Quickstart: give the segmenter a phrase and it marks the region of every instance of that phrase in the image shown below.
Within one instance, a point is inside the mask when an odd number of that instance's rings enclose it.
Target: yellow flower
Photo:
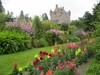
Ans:
[[[52,49],[51,51],[53,54],[54,50],[54,49]]]
[[[61,49],[59,49],[58,52],[61,52]]]
[[[38,57],[37,53],[34,57],[34,58],[38,58]]]
[[[80,47],[78,50],[78,53],[82,52],[81,51]]]
[[[77,50],[75,53],[76,57],[79,53]]]
[[[50,58],[50,56],[47,56],[47,58]]]
[[[20,68],[19,67],[19,71],[22,71],[24,69]]]

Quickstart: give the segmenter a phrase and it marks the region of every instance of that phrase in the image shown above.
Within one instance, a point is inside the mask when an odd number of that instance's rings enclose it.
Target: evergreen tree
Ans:
[[[0,13],[4,12],[5,10],[3,6],[2,7],[2,3],[1,0],[0,1]]]
[[[46,13],[45,13],[43,14],[42,15],[42,19],[44,20],[48,20],[48,17]]]
[[[24,20],[24,12],[21,10],[19,18],[20,20]]]
[[[84,30],[87,31],[92,31],[96,28],[95,27],[92,23],[93,19],[93,15],[87,11],[87,13],[86,11],[83,17],[83,22],[85,26],[84,25]]]
[[[94,21],[96,21],[100,22],[100,1],[93,9],[93,17]]]

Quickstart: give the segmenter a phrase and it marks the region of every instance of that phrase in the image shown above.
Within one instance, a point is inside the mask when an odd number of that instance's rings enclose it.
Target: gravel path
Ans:
[[[92,59],[88,59],[88,62],[85,63],[79,66],[77,71],[76,74],[77,75],[85,75],[85,73],[91,60]]]

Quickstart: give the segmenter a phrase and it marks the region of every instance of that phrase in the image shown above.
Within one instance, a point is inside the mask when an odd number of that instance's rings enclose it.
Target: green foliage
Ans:
[[[48,17],[46,13],[42,14],[42,20],[48,20]]]
[[[62,69],[59,69],[54,72],[54,75],[75,75],[75,74],[74,70],[69,70],[66,68]]]
[[[81,21],[81,17],[79,20],[75,20],[70,22],[69,25],[69,26],[73,25],[71,26],[75,26],[79,29],[84,27],[84,24],[82,20]]]
[[[80,41],[80,37],[79,39],[76,35],[68,35],[68,37],[67,37],[69,41],[74,42]]]
[[[64,22],[61,26],[61,30],[63,31],[67,31],[68,29],[68,24],[64,24]]]
[[[68,31],[69,31],[71,35],[72,33],[73,32],[77,30],[77,27],[74,25],[72,25],[68,27]]]
[[[95,22],[92,24],[94,24],[96,28],[93,32],[93,37],[100,37],[100,22]]]
[[[54,44],[56,41],[56,34],[53,32],[46,32],[45,37],[45,38],[49,45],[54,45]]]
[[[5,10],[3,6],[2,7],[2,3],[1,0],[0,1],[0,13],[4,12]]]
[[[19,18],[20,20],[24,20],[24,12],[21,10]]]
[[[85,75],[100,75],[100,60],[98,61],[96,61],[95,59],[93,60],[92,61],[89,65]]]
[[[37,39],[41,38],[43,35],[41,34],[43,34],[41,22],[39,17],[37,16],[35,16],[32,22],[33,24],[34,29],[35,27],[36,34],[37,35],[35,35]]]
[[[45,38],[48,43],[48,45],[54,45],[56,43],[54,42],[61,43],[63,42],[61,38],[53,32],[49,32],[49,31],[45,33]]]
[[[100,2],[96,5],[95,6],[93,9],[93,17],[94,21],[99,22],[100,22]]]
[[[96,27],[92,24],[93,18],[92,14],[87,11],[87,13],[86,11],[83,17],[83,21],[85,25],[83,29],[86,31],[93,31],[95,28]]]
[[[0,32],[3,28],[4,30],[5,25],[5,21],[6,22],[8,17],[7,16],[5,13],[0,13]]]
[[[41,25],[42,24],[43,31],[45,32],[51,29],[53,23],[51,22],[46,21],[42,21]]]
[[[11,31],[8,30],[0,32],[0,54],[7,54],[14,53],[20,51],[22,51],[26,49],[31,47],[31,41],[29,35],[28,35],[24,33],[19,33],[15,31]]]
[[[32,45],[37,48],[40,47],[44,47],[48,46],[48,42],[44,39],[46,38],[42,38],[38,39],[34,39]]]

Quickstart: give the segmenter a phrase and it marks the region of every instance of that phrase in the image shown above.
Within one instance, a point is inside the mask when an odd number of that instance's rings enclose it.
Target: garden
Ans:
[[[35,16],[34,18],[31,18],[24,14],[22,10],[19,17],[13,17],[12,13],[8,12],[7,15],[4,11],[4,10],[3,6],[0,6],[0,75],[78,75],[78,71],[82,69],[79,67],[85,64],[88,64],[86,69],[85,70],[84,74],[82,72],[81,75],[99,75],[100,75],[100,28],[100,2],[95,6],[94,6],[92,14],[88,12],[85,12],[84,16],[78,20],[70,21],[70,23],[66,24],[64,23],[60,24],[56,24],[50,21],[47,21],[47,16],[45,13],[44,16],[41,21],[39,16]]]

